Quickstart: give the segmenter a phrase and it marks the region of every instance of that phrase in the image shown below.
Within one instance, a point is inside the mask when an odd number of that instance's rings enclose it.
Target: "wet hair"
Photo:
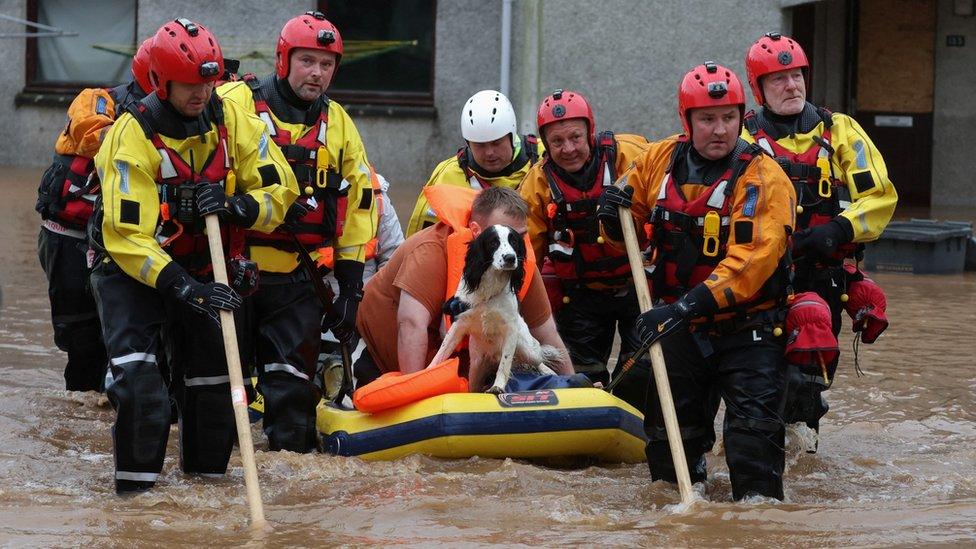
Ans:
[[[472,205],[471,219],[482,225],[495,211],[500,211],[508,216],[519,219],[526,219],[528,208],[526,203],[515,190],[504,187],[490,187],[478,193]]]

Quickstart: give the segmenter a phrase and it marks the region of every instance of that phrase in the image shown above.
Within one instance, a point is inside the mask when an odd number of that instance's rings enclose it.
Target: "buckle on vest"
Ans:
[[[719,238],[721,223],[720,215],[714,211],[708,211],[704,218],[703,229],[703,247],[702,251],[705,256],[712,257],[717,257],[720,245]]]
[[[818,195],[824,198],[831,198],[830,166],[829,163],[829,158],[825,157],[818,157],[817,162],[817,166],[820,170],[820,176],[818,186]]]
[[[330,160],[329,154],[327,148],[323,146],[318,148],[318,151],[316,161],[316,185],[320,188],[325,189],[328,185],[327,173],[329,168]]]

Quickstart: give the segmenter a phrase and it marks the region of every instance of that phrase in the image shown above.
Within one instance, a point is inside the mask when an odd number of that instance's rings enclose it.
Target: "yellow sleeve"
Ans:
[[[897,202],[897,192],[889,178],[884,160],[878,150],[859,124],[853,119],[846,115],[834,113],[831,133],[833,138],[835,175],[846,184],[851,194],[852,203],[840,214],[851,222],[854,232],[854,242],[865,242],[876,240],[884,230],[893,215]]]
[[[160,212],[159,198],[155,178],[159,165],[159,154],[146,137],[136,120],[125,113],[109,131],[100,150],[94,160],[101,182],[103,217],[102,223],[103,243],[108,254],[126,274],[154,288],[159,273],[172,259],[161,247],[155,238]]]
[[[726,255],[705,282],[719,306],[723,309],[746,301],[757,293],[768,279],[773,275],[786,251],[788,234],[793,229],[796,198],[792,183],[771,157],[759,155],[746,169],[735,184]]]
[[[245,192],[255,200],[259,208],[257,219],[251,228],[266,233],[273,231],[283,220],[288,209],[298,196],[298,186],[293,172],[279,148],[273,144],[267,131],[267,127],[261,120],[232,101],[225,101],[223,105],[228,132],[228,140],[232,148],[231,157],[237,190]]]
[[[338,151],[331,150],[333,131],[339,132],[338,142],[343,150],[341,174],[348,184],[346,213],[342,233],[336,240],[336,260],[350,260],[365,263],[366,253],[366,244],[376,236],[378,225],[378,214],[370,176],[371,170],[359,132],[352,120],[338,103],[330,102],[329,116],[328,140],[330,145],[330,155],[337,155]]]
[[[216,88],[217,95],[223,99],[232,101],[242,108],[246,112],[251,113],[255,112],[255,107],[253,97],[253,93],[249,86],[243,81],[236,81],[234,82],[228,82]]]
[[[533,166],[526,175],[519,189],[519,193],[526,202],[528,207],[527,223],[528,235],[539,265],[547,255],[549,241],[547,208],[552,201],[550,192],[545,174],[542,168],[543,162],[541,161]]]
[[[447,159],[439,163],[424,186],[427,187],[442,184],[447,184],[459,186],[467,186],[467,182],[455,156]],[[427,224],[435,224],[438,220],[431,210],[422,189],[418,197],[407,225],[406,237],[410,236],[423,228]]]

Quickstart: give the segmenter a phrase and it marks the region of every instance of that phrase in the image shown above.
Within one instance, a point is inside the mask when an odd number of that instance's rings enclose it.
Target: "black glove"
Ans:
[[[634,192],[634,188],[626,184],[621,188],[613,185],[606,188],[600,196],[598,202],[597,216],[600,222],[602,222],[604,230],[608,236],[615,240],[619,241],[623,239],[621,223],[619,216],[619,207],[631,208],[632,204],[632,199]]]
[[[456,320],[456,317],[469,309],[470,305],[464,302],[455,295],[443,304],[442,308],[442,312],[450,317],[452,322]]]
[[[195,313],[207,315],[216,322],[219,322],[218,310],[232,311],[237,309],[243,304],[239,295],[226,285],[214,282],[204,283],[195,280],[178,264],[171,262],[160,273],[157,279],[157,289],[166,296],[188,305]]]
[[[198,215],[202,217],[213,214],[219,214],[227,212],[227,198],[222,184],[207,182],[200,182],[195,187],[195,197]]]
[[[332,311],[327,312],[323,320],[323,328],[331,330],[336,339],[343,343],[350,343],[356,336],[356,317],[358,305],[362,298],[362,281],[364,264],[356,261],[348,260],[337,260],[335,263],[334,274],[339,285],[339,294],[333,303]]]
[[[259,282],[259,269],[257,263],[242,256],[238,255],[228,260],[227,267],[228,278],[230,283],[230,287],[242,297],[246,297],[251,295],[257,290]]]
[[[652,344],[685,326],[691,319],[711,313],[717,310],[717,304],[705,284],[699,284],[675,302],[670,304],[655,307],[639,315],[636,322],[638,333],[643,344]]]
[[[300,219],[315,209],[314,207],[302,199],[298,199],[288,209],[281,227],[290,232],[296,232]]]
[[[242,227],[249,228],[253,226],[256,221],[259,214],[259,207],[257,201],[249,195],[245,194],[226,197],[227,208],[224,217],[228,222]]]
[[[820,258],[831,259],[836,252],[838,247],[853,240],[853,228],[848,220],[842,217],[837,217],[827,223],[797,231],[793,236],[793,251],[796,256],[813,255]]]

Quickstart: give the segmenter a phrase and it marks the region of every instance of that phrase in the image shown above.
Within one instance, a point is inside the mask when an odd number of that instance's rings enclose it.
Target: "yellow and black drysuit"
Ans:
[[[377,237],[377,203],[371,178],[372,173],[358,129],[343,108],[323,94],[310,103],[297,97],[286,80],[270,75],[260,78],[247,74],[243,81],[220,86],[218,94],[257,114],[266,125],[273,142],[279,147],[295,175],[302,195],[291,208],[284,225],[269,234],[248,231],[246,240],[250,257],[257,261],[262,276],[259,290],[248,298],[249,326],[259,376],[258,389],[265,401],[263,424],[271,448],[307,453],[316,447],[315,408],[320,396],[314,382],[322,330],[331,327],[338,338],[348,341],[354,336],[356,310],[362,295],[363,273],[369,243]],[[340,314],[327,314],[323,325],[323,307],[310,277],[322,276],[303,267],[298,260],[299,246],[310,252],[329,247],[334,255],[333,271],[340,290],[333,306]]]
[[[513,159],[506,167],[494,174],[477,165],[468,145],[462,148],[453,156],[441,162],[436,166],[424,187],[439,185],[450,185],[473,188],[477,190],[498,186],[517,189],[529,170],[544,152],[543,143],[534,135],[528,134],[520,137],[516,136],[513,143]],[[406,237],[438,222],[438,218],[430,207],[424,194],[421,190],[407,226]]]
[[[704,455],[715,443],[713,423],[720,397],[725,401],[724,445],[735,500],[753,493],[782,499],[784,424],[780,416],[785,388],[785,337],[774,336],[774,327],[783,317],[789,283],[787,241],[792,228],[795,194],[787,178],[772,159],[740,138],[731,154],[714,162],[699,155],[684,136],[656,142],[601,198],[599,213],[604,235],[616,243],[621,239],[620,222],[614,200],[632,190],[632,215],[644,244],[652,244],[655,256],[652,286],[655,296],[664,302],[639,317],[637,326],[644,344],[661,339],[676,410],[693,483],[706,479]],[[647,453],[652,478],[676,481],[659,401],[652,381],[647,393],[645,428],[649,437]]]
[[[101,197],[88,229],[91,244],[104,254],[90,275],[111,365],[106,392],[118,415],[113,429],[117,492],[145,490],[152,486],[162,468],[170,422],[167,388],[155,358],[164,344],[173,372],[179,410],[181,467],[187,473],[223,474],[231,452],[235,429],[226,363],[216,309],[235,309],[241,299],[224,285],[214,284],[201,203],[202,193],[223,203],[222,240],[229,257],[240,252],[244,228],[270,232],[280,223],[297,194],[297,184],[281,152],[271,145],[264,123],[235,104],[212,96],[202,115],[187,119],[152,93],[116,120],[95,160],[102,183]],[[236,190],[224,181],[231,169],[236,175]]]
[[[35,208],[43,218],[38,239],[38,258],[47,277],[55,344],[69,356],[64,372],[66,390],[97,391],[103,388],[107,359],[95,303],[88,286],[88,246],[85,240],[85,229],[98,192],[98,178],[90,177],[94,170],[93,158],[110,126],[128,103],[141,99],[145,94],[134,80],[111,89],[95,88],[85,89],[73,100],[68,110],[68,123],[57,140],[53,162],[42,177]]]
[[[641,136],[604,131],[597,134],[587,163],[576,173],[567,173],[547,155],[528,172],[519,192],[528,205],[527,232],[540,265],[545,257],[544,278],[556,278],[554,284],[547,282],[550,299],[558,309],[554,311],[557,328],[568,350],[575,369],[596,381],[608,382],[607,365],[617,331],[621,339],[619,364],[640,346],[634,325],[638,312],[632,278],[626,254],[599,239],[599,226],[595,215],[598,198],[605,189],[647,149],[648,141]],[[626,385],[639,385],[633,392],[622,386],[617,394],[638,408],[643,405],[644,384],[635,381],[635,375]],[[643,363],[639,370],[648,371]]]
[[[802,111],[794,116],[779,116],[766,108],[745,116],[742,138],[759,145],[775,158],[793,182],[798,198],[796,232],[793,237],[794,285],[796,292],[814,291],[830,305],[834,335],[840,332],[844,305],[841,300],[846,291],[850,275],[843,268],[844,259],[859,261],[864,243],[878,239],[891,218],[897,203],[897,192],[889,179],[883,158],[868,136],[856,121],[844,114],[831,112],[807,103]],[[821,393],[828,385],[820,371],[805,372],[791,365],[789,398],[784,417],[788,423],[803,421],[814,429],[819,429],[819,420],[829,408]],[[828,364],[828,378],[832,380],[837,363]],[[856,270],[853,276],[862,277]]]

